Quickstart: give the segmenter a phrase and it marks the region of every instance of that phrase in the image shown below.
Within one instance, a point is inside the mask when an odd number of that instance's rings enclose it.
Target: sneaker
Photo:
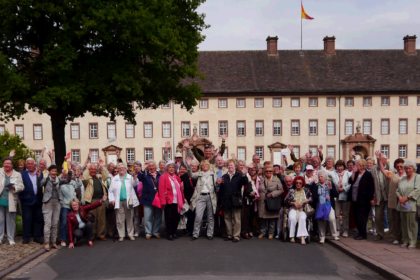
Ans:
[[[379,234],[375,231],[374,233],[373,231],[373,235],[376,236]]]
[[[385,232],[389,232],[389,228],[385,228],[384,231]]]
[[[398,240],[394,240],[393,243],[393,245],[399,245],[399,241]]]
[[[279,239],[280,237],[281,236],[277,235],[276,234],[275,239]]]
[[[140,234],[136,233],[135,232],[134,237],[138,237],[139,235]]]
[[[339,241],[339,237],[337,236],[333,238],[333,240],[338,241]]]
[[[62,247],[66,247],[66,243],[63,241],[62,240],[60,244]]]
[[[408,244],[403,244],[399,246],[402,248],[407,248]]]
[[[129,237],[131,241],[134,241],[136,239],[132,236]]]
[[[13,241],[9,241],[9,245],[14,246],[17,244]]]
[[[416,249],[416,245],[409,245],[408,248],[409,250]]]
[[[122,237],[120,239],[119,237],[119,242],[121,242],[125,239]]]
[[[342,237],[347,238],[348,236],[348,232],[346,231],[344,231],[342,235]]]
[[[325,237],[321,237],[319,242],[320,244],[324,244],[325,242]]]

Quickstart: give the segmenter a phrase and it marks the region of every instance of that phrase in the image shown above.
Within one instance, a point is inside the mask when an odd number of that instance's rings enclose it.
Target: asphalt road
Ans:
[[[238,279],[242,280],[253,279],[320,279],[383,279],[374,272],[326,243],[323,245],[313,242],[305,246],[299,244],[285,243],[278,240],[259,239],[243,240],[238,243],[226,242],[220,238],[216,238],[212,241],[202,238],[192,242],[187,238],[181,238],[175,241],[153,239],[149,240],[141,237],[133,241],[126,240],[122,242],[105,241],[96,241],[91,249],[86,243],[75,249],[62,248],[59,252],[49,259],[21,275],[20,279],[42,280],[63,279],[142,279],[146,280],[163,279],[178,279],[187,280],[191,279],[210,280]]]

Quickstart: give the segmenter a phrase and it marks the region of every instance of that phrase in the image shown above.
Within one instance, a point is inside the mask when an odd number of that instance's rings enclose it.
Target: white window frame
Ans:
[[[15,127],[16,135],[21,136],[19,137],[24,138],[24,126],[22,125],[16,125]],[[22,131],[19,131],[20,130]]]
[[[296,136],[300,135],[300,122],[298,121],[292,121],[292,125],[291,123],[292,128],[291,132],[292,136]]]
[[[317,135],[318,133],[318,121],[314,120],[310,120],[309,123],[309,135]]]
[[[133,149],[126,149],[127,153],[127,162],[135,161],[135,150]]]
[[[255,99],[255,107],[258,108],[263,108],[264,106],[264,100],[262,98],[259,98]]]
[[[275,136],[279,136],[282,135],[282,122],[280,121],[274,121],[273,128],[273,133]],[[276,123],[280,124],[276,127]],[[277,134],[276,132],[277,129]]]
[[[80,162],[80,150],[72,150],[71,155],[72,157],[71,158],[73,162],[81,163]],[[77,152],[77,156],[76,154]],[[77,159],[79,160],[76,160]]]
[[[145,159],[146,161],[149,160],[153,159],[153,149],[146,149],[144,150],[145,152]]]
[[[300,107],[300,99],[298,98],[292,98],[291,101],[291,107]]]
[[[260,160],[263,160],[264,154],[264,148],[262,147],[255,147],[255,154],[257,154],[260,158]]]
[[[346,120],[345,123],[345,134],[348,135],[352,135],[353,133],[354,121],[350,120]],[[350,132],[350,133],[347,132],[351,131]]]
[[[200,122],[200,136],[203,137],[208,137],[209,135],[209,131],[208,126],[209,126],[208,122]],[[203,128],[205,131],[205,133],[203,133]],[[204,126],[206,127],[203,127]]]
[[[218,103],[219,101],[219,108],[227,108],[227,99],[219,99]]]
[[[390,98],[388,97],[382,97],[381,104],[381,106],[389,106],[390,104]]]
[[[381,120],[381,134],[386,135],[386,134],[390,134],[389,127],[389,122],[391,122],[387,119],[383,120]]]
[[[116,136],[116,124],[114,123],[108,123],[107,126],[108,139],[112,138]]]
[[[407,158],[407,146],[405,145],[399,145],[399,158]]]
[[[79,124],[71,124],[71,138],[74,139],[80,139],[80,128]],[[77,133],[77,138],[76,136]]]
[[[237,107],[240,108],[245,108],[245,99],[237,99]]]
[[[352,98],[347,98],[349,97],[345,98],[345,106],[351,106],[349,107],[354,106],[354,99]]]
[[[245,121],[238,121],[237,124],[237,135],[240,136],[244,136],[246,135],[245,126],[246,126]]]
[[[372,133],[372,121],[370,120],[364,120],[363,123],[363,134],[367,135],[371,135]]]
[[[327,107],[335,107],[336,106],[335,102],[336,102],[335,98],[327,98]],[[330,101],[332,101],[332,104],[330,104]]]
[[[190,137],[190,131],[191,133],[190,124],[189,122],[182,122],[182,137]]]
[[[202,99],[204,100],[200,100],[200,108],[207,109],[208,107],[208,100],[206,99]]]
[[[99,150],[90,150],[91,154],[91,161],[92,163],[96,163],[98,162]]]
[[[237,158],[238,156],[238,160],[246,160],[246,148],[242,147],[238,147],[237,152],[238,150]]]
[[[35,125],[33,126],[34,132],[34,140],[41,140],[43,139],[42,130],[42,125]]]
[[[223,133],[227,133],[228,123],[227,121],[223,121],[219,122],[219,136],[223,135]],[[223,126],[225,125],[225,127],[221,127]]]
[[[327,123],[327,135],[335,135],[335,121],[331,120],[328,120]],[[329,130],[332,129],[332,132]],[[332,123],[332,127],[331,125]]]
[[[389,157],[389,146],[385,145],[381,145],[381,153],[384,154],[388,159]]]
[[[312,107],[317,107],[318,105],[318,99],[316,98],[309,98],[309,106]]]
[[[332,157],[335,158],[335,146],[327,146],[327,155],[328,157]],[[316,151],[315,154],[317,154]]]
[[[295,147],[294,145],[293,150],[293,152],[295,156],[295,157],[299,159],[300,157],[300,147]]]
[[[151,123],[144,123],[144,137],[147,138],[152,138],[153,136],[153,124]]]
[[[282,99],[280,98],[274,98],[273,101],[273,107],[281,107],[282,105]]]
[[[89,127],[90,139],[98,139],[98,124],[89,124]],[[95,135],[96,133],[96,137]]]
[[[128,123],[126,123],[126,138],[134,138],[134,124]]]
[[[399,121],[399,134],[407,134],[407,132],[408,120],[406,119],[402,119],[400,120]]]
[[[402,106],[407,106],[408,104],[408,97],[400,97],[399,102],[401,107]]]
[[[262,121],[256,121],[255,124],[255,135],[258,136],[263,136],[264,134],[264,122]]]

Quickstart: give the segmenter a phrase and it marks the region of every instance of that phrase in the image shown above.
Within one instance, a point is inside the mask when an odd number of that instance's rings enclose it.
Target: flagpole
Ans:
[[[302,24],[302,15],[301,18],[301,52],[302,50],[302,35],[303,31]]]

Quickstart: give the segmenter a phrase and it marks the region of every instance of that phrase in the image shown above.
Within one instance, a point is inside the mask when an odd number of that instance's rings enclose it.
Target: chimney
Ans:
[[[326,36],[323,40],[324,42],[324,51],[328,54],[335,54],[335,36],[331,37]]]
[[[272,37],[268,36],[266,40],[267,42],[267,52],[269,56],[276,56],[278,55],[278,51],[277,46],[278,36],[274,37]]]
[[[404,49],[407,54],[416,54],[416,35],[412,36],[411,36],[408,35],[403,38],[404,42]]]

